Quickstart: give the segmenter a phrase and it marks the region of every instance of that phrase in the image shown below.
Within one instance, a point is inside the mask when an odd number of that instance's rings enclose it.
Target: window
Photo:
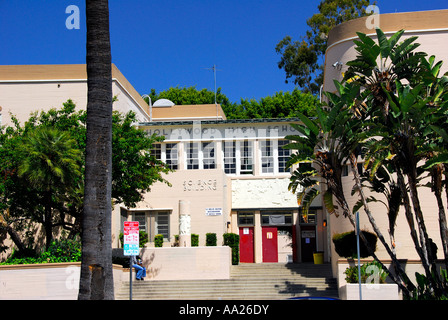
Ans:
[[[253,146],[251,141],[241,141],[240,144],[240,154],[241,166],[240,173],[243,174],[253,174]]]
[[[169,217],[169,212],[165,211],[163,212],[158,212],[156,218],[155,233],[158,234],[162,234],[164,239],[164,241],[169,241]]]
[[[153,146],[151,150],[151,155],[155,157],[158,160],[162,161],[166,163],[170,169],[175,170],[179,169],[178,168],[178,151],[177,144],[175,143],[169,143],[165,144],[153,144]]]
[[[215,150],[215,142],[203,142],[201,143],[186,143],[186,167],[188,170],[201,169],[216,169]]]
[[[152,156],[153,156],[158,160],[162,160],[162,145],[159,143],[151,145],[153,146],[150,152]]]
[[[252,212],[238,212],[238,225],[241,226],[254,226],[254,213]]]
[[[261,161],[262,173],[274,173],[274,163],[273,146],[273,142],[269,140],[262,140],[264,141],[260,141],[261,157]]]
[[[178,168],[178,145],[175,143],[167,143],[165,146],[166,150],[165,151],[165,156],[166,160],[165,161],[169,168],[173,170],[177,170]]]
[[[309,209],[307,212],[303,210],[300,208],[299,216],[300,218],[300,223],[303,224],[314,224],[316,223],[316,219],[317,211],[313,209]]]
[[[234,141],[225,141],[223,144],[223,150],[224,166],[224,170],[226,174],[236,174],[237,170],[236,165],[236,142]]]
[[[146,219],[146,213],[144,212],[135,212],[134,215],[134,221],[140,222],[139,223],[139,231],[142,231],[147,232]]]
[[[292,225],[292,213],[290,212],[273,211],[271,212],[261,212],[261,224],[266,226],[267,225]]]
[[[206,142],[202,143],[202,155],[203,161],[202,159],[203,165],[203,169],[214,169],[216,168],[215,155],[215,143],[213,142]]]
[[[187,168],[188,170],[195,169],[199,169],[199,144],[197,143],[187,143],[186,156],[187,154]]]
[[[284,149],[283,147],[287,145],[290,142],[287,140],[279,140],[278,143],[278,153],[279,169],[279,173],[281,173],[290,172],[290,168],[287,169],[287,163],[289,158],[291,154],[291,150],[289,149]]]

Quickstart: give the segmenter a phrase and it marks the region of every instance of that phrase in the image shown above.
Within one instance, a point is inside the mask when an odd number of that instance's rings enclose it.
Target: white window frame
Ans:
[[[184,166],[186,170],[200,170],[204,169],[204,160],[212,160],[214,164],[212,168],[205,168],[205,170],[217,169],[217,145],[215,141],[197,141],[195,142],[185,142],[184,147]],[[208,144],[209,146],[211,143],[214,150],[213,157],[204,157],[204,146]],[[190,144],[194,144],[197,146],[198,152],[197,158],[189,158],[189,152]],[[197,168],[188,168],[194,164],[189,163],[191,159],[197,160]]]
[[[279,141],[286,141],[283,139],[268,139],[264,140],[259,140],[258,143],[258,154],[259,164],[258,164],[260,175],[266,176],[273,175],[290,175],[290,171],[283,172],[279,172]],[[263,158],[271,158],[272,160],[273,167],[272,172],[263,172]],[[269,142],[272,153],[272,155],[270,156],[263,156],[263,144],[267,142]]]

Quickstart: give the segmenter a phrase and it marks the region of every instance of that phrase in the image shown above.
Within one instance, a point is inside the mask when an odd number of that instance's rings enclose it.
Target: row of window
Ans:
[[[250,174],[254,174],[254,161],[255,153],[253,141],[224,141],[222,149],[223,168],[226,174],[234,174],[239,175]],[[259,146],[260,150],[261,173],[283,173],[290,172],[286,165],[292,151],[282,148],[289,142],[286,140],[265,140],[260,142]],[[217,151],[215,142],[188,142],[184,144],[186,164],[186,170],[203,169],[217,169]],[[156,158],[165,162],[171,169],[175,170],[179,169],[179,156],[178,143],[168,143],[164,144],[154,144],[152,153]]]

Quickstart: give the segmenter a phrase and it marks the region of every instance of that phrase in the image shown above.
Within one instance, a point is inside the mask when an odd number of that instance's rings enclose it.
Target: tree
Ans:
[[[44,210],[44,216],[38,218],[45,225],[46,241],[46,247],[48,248],[53,238],[53,228],[56,223],[53,218],[53,211],[59,202],[65,202],[67,194],[72,193],[77,186],[76,182],[80,176],[80,166],[81,152],[76,146],[76,141],[66,132],[62,132],[56,129],[48,127],[39,127],[26,135],[21,146],[21,151],[24,154],[18,168],[18,173],[19,177],[24,176],[41,197]]]
[[[112,82],[110,36],[109,31],[109,9],[107,0],[86,0],[87,52],[86,60],[87,66],[87,83],[88,89],[86,129],[86,159],[84,192],[84,203],[82,221],[82,258],[80,283],[78,299],[83,300],[114,300],[114,292],[112,262],[112,239],[111,235],[112,193]]]
[[[315,94],[319,92],[319,89],[323,82],[323,66],[325,53],[327,46],[327,38],[330,31],[333,27],[343,22],[358,18],[366,15],[366,8],[370,2],[366,0],[322,0],[318,6],[319,13],[315,14],[307,20],[307,24],[310,28],[300,40],[294,41],[290,36],[286,36],[277,44],[275,49],[278,54],[281,54],[281,59],[278,63],[278,67],[286,72],[286,82],[291,78],[295,84],[299,86],[303,91]]]
[[[80,157],[73,158],[79,168],[79,172],[70,179],[70,184],[53,184],[52,211],[53,228],[62,228],[69,232],[68,237],[72,239],[79,235],[81,231],[80,221],[82,214],[84,195],[84,182],[86,135],[86,110],[75,111],[76,105],[69,99],[62,108],[32,113],[29,119],[22,125],[12,116],[15,126],[6,128],[0,132],[0,230],[7,232],[19,250],[28,249],[39,249],[35,241],[34,227],[38,224],[44,224],[44,202],[42,189],[40,184],[31,184],[26,175],[19,176],[18,171],[20,164],[26,161],[29,153],[24,151],[25,139],[46,128],[50,128],[70,136],[73,141],[73,146]],[[134,207],[142,198],[143,193],[149,192],[152,185],[157,181],[169,184],[162,175],[170,172],[166,164],[154,157],[150,152],[154,144],[162,141],[163,137],[158,137],[154,134],[150,136],[138,127],[133,125],[136,121],[136,115],[131,111],[124,115],[114,110],[113,115],[113,141],[112,145],[113,157],[112,197],[114,201],[122,203],[129,207]],[[47,148],[46,157],[50,156],[54,152],[53,148]],[[29,167],[30,172],[37,166]]]
[[[292,92],[277,92],[273,95],[262,98],[260,100],[250,99],[241,99],[239,103],[233,103],[221,92],[221,88],[217,89],[217,103],[220,104],[228,120],[229,119],[273,118],[288,118],[297,117],[298,111],[308,116],[315,116],[314,109],[318,99],[309,93],[304,93],[295,88]],[[206,89],[198,90],[194,87],[183,88],[175,87],[158,93],[152,88],[150,96],[152,102],[162,98],[170,100],[177,105],[194,104],[210,104],[214,103],[214,92],[210,91]]]
[[[318,118],[313,120],[302,116],[303,124],[299,126],[304,137],[292,137],[291,149],[300,146],[297,142],[307,144],[305,155],[292,154],[290,164],[305,160],[312,162],[315,168],[305,171],[299,168],[293,172],[290,187],[294,192],[299,185],[305,188],[299,192],[309,192],[310,178],[319,175],[327,186],[324,202],[329,212],[335,212],[331,196],[335,196],[340,209],[353,225],[353,213],[363,208],[375,233],[392,260],[395,271],[391,276],[407,297],[415,296],[416,287],[409,279],[397,259],[394,241],[394,230],[399,207],[403,206],[411,237],[424,269],[429,291],[434,298],[447,297],[446,279],[441,278],[436,268],[434,247],[428,235],[418,190],[424,178],[431,178],[431,183],[427,184],[435,194],[439,209],[439,226],[446,260],[447,231],[445,212],[441,198],[442,188],[447,186],[442,181],[446,166],[446,112],[448,105],[448,77],[438,77],[441,63],[434,64],[434,57],[426,59],[426,53],[414,52],[418,45],[414,36],[399,42],[404,31],[400,31],[388,38],[377,28],[378,43],[362,33],[358,33],[359,40],[354,40],[358,54],[356,60],[346,63],[349,67],[342,83],[335,81],[337,93],[325,93],[328,103],[324,108],[317,108]],[[376,222],[377,217],[369,210],[369,202],[378,201],[376,193],[386,195],[386,205],[389,224],[390,243],[385,239]],[[351,195],[358,195],[359,200],[352,209],[348,208],[340,180],[340,166],[349,162],[355,177]],[[363,162],[365,171],[362,177],[358,170],[358,161]],[[367,187],[371,192],[368,198],[365,193]],[[381,261],[373,254],[374,260]],[[327,124],[338,123],[334,127]]]

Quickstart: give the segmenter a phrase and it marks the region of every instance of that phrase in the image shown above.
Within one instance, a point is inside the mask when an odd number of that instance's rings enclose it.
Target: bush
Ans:
[[[335,250],[339,256],[346,258],[352,258],[357,257],[357,246],[356,235],[355,231],[352,231],[339,234],[335,234],[332,239],[335,246]],[[374,251],[376,250],[377,236],[370,232],[366,231],[362,231],[366,238],[370,248]],[[370,256],[370,254],[362,239],[360,239],[360,257],[365,258]]]
[[[207,233],[206,236],[206,246],[217,246],[217,238],[216,233]]]
[[[238,265],[239,263],[239,235],[234,233],[226,233],[224,234],[223,235],[223,245],[228,246],[231,248],[232,254],[232,265]]]
[[[388,274],[385,270],[383,270],[381,266],[377,261],[373,261],[365,264],[361,266],[361,283],[385,283],[385,280]],[[358,266],[348,267],[344,273],[346,276],[345,280],[349,283],[358,283]]]
[[[197,234],[191,234],[191,246],[194,247],[198,247],[199,245],[199,235]]]
[[[65,239],[63,240],[56,240],[51,243],[48,249],[39,254],[35,254],[32,250],[26,250],[26,252],[13,251],[12,255],[4,262],[0,263],[5,265],[20,264],[29,264],[48,263],[71,262],[77,262],[81,261],[81,245],[80,241],[74,240]]]
[[[163,235],[161,234],[157,234],[154,239],[155,247],[163,247]]]

